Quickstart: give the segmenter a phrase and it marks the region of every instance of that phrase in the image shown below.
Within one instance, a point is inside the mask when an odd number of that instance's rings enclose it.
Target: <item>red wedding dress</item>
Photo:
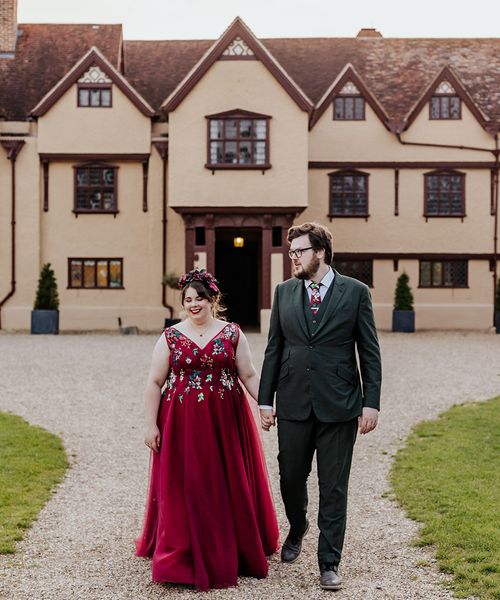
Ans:
[[[236,585],[238,575],[265,578],[268,571],[266,556],[276,552],[278,544],[278,530],[275,511],[270,491],[260,437],[247,399],[237,377],[235,357],[240,328],[234,323],[229,323],[202,349],[173,326],[164,331],[170,351],[170,369],[158,414],[158,424],[161,434],[160,453],[152,453],[150,484],[143,533],[136,541],[137,556],[152,557],[152,577],[153,581],[192,584],[200,591]]]

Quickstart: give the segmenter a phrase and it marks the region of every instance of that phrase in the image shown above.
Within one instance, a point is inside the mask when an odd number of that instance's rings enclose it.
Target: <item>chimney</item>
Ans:
[[[11,53],[15,52],[17,36],[17,0],[0,0],[0,53]]]
[[[359,38],[381,38],[383,37],[381,33],[374,28],[362,28],[358,33],[356,37]]]

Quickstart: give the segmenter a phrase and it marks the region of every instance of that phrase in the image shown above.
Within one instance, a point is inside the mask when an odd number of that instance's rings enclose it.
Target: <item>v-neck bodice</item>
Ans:
[[[170,367],[165,391],[167,400],[177,398],[182,402],[191,397],[199,402],[206,399],[215,394],[219,397],[223,397],[225,393],[232,391],[240,393],[237,376],[236,365],[236,349],[239,337],[239,327],[234,323],[227,323],[203,348],[173,326],[164,331],[170,352]]]

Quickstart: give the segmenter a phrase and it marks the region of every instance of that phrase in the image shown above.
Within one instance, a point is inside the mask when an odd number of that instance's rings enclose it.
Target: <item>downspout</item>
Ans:
[[[499,192],[499,159],[500,151],[499,147],[498,132],[495,135],[495,154],[494,177],[493,183],[494,189],[494,199],[493,203],[494,213],[494,233],[493,278],[493,323],[495,326],[495,310],[496,290],[498,274],[498,224]]]
[[[498,124],[491,124],[495,126],[494,131],[495,149],[470,146],[442,144],[418,142],[410,142],[401,139],[401,131],[397,129],[401,124],[397,122],[389,126],[390,130],[394,132],[399,142],[404,145],[452,149],[467,150],[481,152],[487,152],[493,154],[495,160],[493,168],[494,176],[494,224],[493,247],[493,326],[495,323],[495,304],[497,273],[497,260],[498,238],[498,208],[499,186],[499,155],[500,153],[498,139],[498,131],[500,127]]]
[[[0,302],[0,329],[2,328],[1,321],[1,310],[3,306],[14,294],[16,290],[16,209],[16,176],[15,178],[16,171],[15,166],[17,156],[25,142],[24,140],[2,140],[0,142],[7,154],[7,159],[11,161],[11,286],[9,291],[5,297]]]
[[[166,274],[167,270],[166,254],[167,250],[167,226],[168,222],[167,211],[167,170],[168,148],[168,141],[160,141],[158,142],[153,142],[162,160],[162,243],[162,305],[169,310],[170,318],[173,318],[173,306],[167,303],[167,286],[163,278]]]

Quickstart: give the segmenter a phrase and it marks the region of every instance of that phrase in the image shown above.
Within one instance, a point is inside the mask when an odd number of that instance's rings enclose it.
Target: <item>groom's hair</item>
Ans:
[[[297,226],[293,226],[289,228],[287,236],[288,244],[294,239],[307,234],[309,237],[310,243],[314,251],[325,250],[324,262],[328,265],[332,264],[333,255],[332,234],[327,228],[320,224],[315,222],[307,222]]]

